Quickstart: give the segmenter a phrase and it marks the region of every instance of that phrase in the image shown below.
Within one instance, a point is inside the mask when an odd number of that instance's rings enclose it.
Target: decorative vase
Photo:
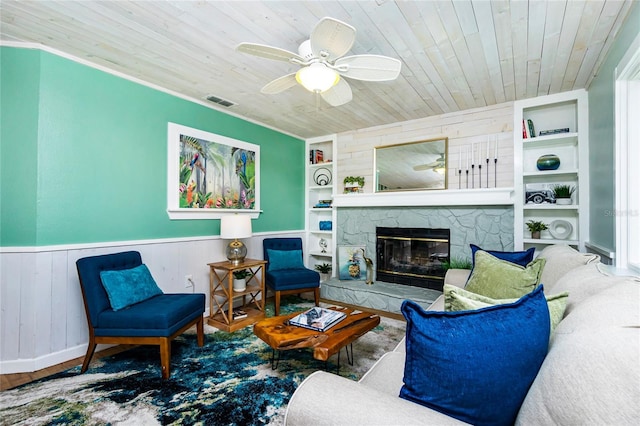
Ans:
[[[234,292],[241,292],[246,290],[246,279],[244,278],[241,279],[235,278],[233,280],[233,288]]]
[[[572,199],[570,198],[556,198],[556,204],[559,205],[571,205],[572,203]]]
[[[553,170],[557,170],[560,165],[560,160],[558,156],[554,154],[550,154],[544,155],[538,158],[536,165],[538,170],[542,171]]]
[[[534,239],[540,239],[541,235],[541,231],[532,231],[531,234],[531,238]]]
[[[329,273],[321,273],[320,271],[320,281],[322,282],[326,282],[329,278]]]

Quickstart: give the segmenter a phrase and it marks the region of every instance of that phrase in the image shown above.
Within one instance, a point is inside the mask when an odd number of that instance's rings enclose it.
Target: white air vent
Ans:
[[[236,105],[235,103],[221,98],[213,95],[209,95],[206,99],[212,102],[220,105],[226,107],[230,107]]]

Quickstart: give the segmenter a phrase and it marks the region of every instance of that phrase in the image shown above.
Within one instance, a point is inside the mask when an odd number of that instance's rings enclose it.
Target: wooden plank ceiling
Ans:
[[[20,42],[38,43],[206,103],[205,97],[212,95],[237,103],[229,108],[215,107],[303,138],[341,132],[581,88],[588,88],[632,5],[633,1],[385,1],[135,1],[24,1],[2,0],[0,36],[4,45]],[[285,62],[273,61],[236,52],[234,47],[241,42],[263,43],[295,52],[321,18],[327,16],[344,21],[357,28],[356,41],[349,54],[377,54],[395,57],[402,61],[401,77],[391,82],[365,82],[350,80],[354,100],[340,107],[331,107],[298,85],[278,95],[262,95],[259,89],[269,81],[297,70],[298,66]]]

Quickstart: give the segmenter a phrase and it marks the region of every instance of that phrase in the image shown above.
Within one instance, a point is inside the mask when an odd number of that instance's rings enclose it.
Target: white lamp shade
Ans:
[[[252,233],[251,217],[248,214],[234,214],[226,215],[221,218],[221,224],[220,237],[224,239],[238,239],[251,237]]]
[[[339,74],[335,71],[320,63],[314,63],[299,70],[296,74],[296,80],[309,91],[321,93],[324,92],[337,84],[340,78]]]

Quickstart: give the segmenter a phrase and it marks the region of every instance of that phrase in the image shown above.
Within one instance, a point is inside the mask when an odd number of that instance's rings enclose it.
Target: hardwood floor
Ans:
[[[26,373],[4,374],[0,375],[0,391],[8,390],[49,376],[63,371],[83,363],[84,357],[79,357],[59,364],[33,372]],[[92,359],[92,361],[99,358],[116,354],[132,348],[138,345],[118,345],[95,353]],[[89,365],[89,370],[92,368]]]

